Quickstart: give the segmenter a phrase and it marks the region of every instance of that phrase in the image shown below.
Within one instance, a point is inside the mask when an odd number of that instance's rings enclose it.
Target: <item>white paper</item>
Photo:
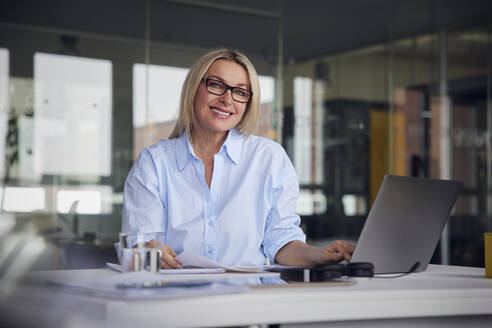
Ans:
[[[222,268],[229,271],[244,272],[265,272],[264,267],[260,266],[232,266],[224,265],[201,256],[187,251],[183,251],[183,252],[179,254],[176,258],[178,260],[186,267],[187,266],[203,268]]]
[[[107,262],[106,265],[110,268],[119,272],[123,272],[123,270],[122,265],[118,264],[112,263]]]
[[[220,268],[194,268],[172,269],[160,269],[160,274],[205,274],[220,273],[224,273],[226,270],[222,268],[218,267]],[[123,270],[122,265],[109,262],[105,264],[110,268],[119,272],[123,272]]]

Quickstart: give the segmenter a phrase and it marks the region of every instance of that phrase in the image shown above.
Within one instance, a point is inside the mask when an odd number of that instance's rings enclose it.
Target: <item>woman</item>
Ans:
[[[183,84],[178,121],[168,140],[163,140],[143,150],[130,172],[125,183],[122,232],[164,232],[161,263],[164,268],[177,268],[182,266],[175,254],[187,250],[227,265],[264,265],[265,258],[283,265],[310,265],[335,260],[350,259],[354,246],[341,240],[323,248],[310,246],[305,243],[305,235],[299,227],[300,219],[295,213],[298,194],[298,183],[295,171],[283,148],[271,140],[251,135],[258,119],[260,94],[257,73],[248,59],[240,52],[222,49],[206,53],[191,68]]]

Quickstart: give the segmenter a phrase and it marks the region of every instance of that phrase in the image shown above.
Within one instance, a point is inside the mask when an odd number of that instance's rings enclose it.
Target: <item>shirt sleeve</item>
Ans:
[[[273,262],[279,249],[291,241],[298,240],[305,242],[306,237],[300,227],[300,217],[295,213],[299,191],[299,187],[296,172],[287,155],[282,148],[282,161],[279,168],[273,168],[275,175],[273,179],[272,203],[272,207],[267,218],[263,243],[263,250],[266,256]]]
[[[160,188],[163,187],[153,160],[148,149],[144,149],[140,154],[137,160],[130,171],[125,183],[124,190],[122,228],[122,232],[140,233],[149,232],[163,232],[163,221],[165,218],[165,204],[161,197]]]

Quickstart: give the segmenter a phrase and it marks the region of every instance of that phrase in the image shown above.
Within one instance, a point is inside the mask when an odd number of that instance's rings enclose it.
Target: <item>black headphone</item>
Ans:
[[[328,281],[339,278],[343,276],[352,277],[374,277],[374,265],[369,262],[353,262],[345,264],[331,262],[317,265],[310,267],[301,268],[297,267],[293,268],[283,268],[279,270],[281,279],[288,281],[294,281],[315,282]]]
[[[327,263],[319,265],[313,266],[310,271],[310,281],[327,281],[345,276],[350,277],[374,277],[374,265],[369,262],[352,262],[347,264],[333,263]]]
[[[374,275],[374,265],[370,262],[350,262],[352,263],[348,263],[345,267],[345,275],[351,277],[373,277]]]

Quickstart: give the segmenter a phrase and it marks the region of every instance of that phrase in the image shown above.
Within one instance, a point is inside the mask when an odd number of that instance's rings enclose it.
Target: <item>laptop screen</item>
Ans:
[[[419,262],[419,266],[414,270],[421,271],[426,269],[429,263],[462,185],[461,181],[443,180],[386,175],[383,180],[365,223],[355,249],[351,262],[370,262],[374,264],[375,273],[398,273],[407,272]]]

